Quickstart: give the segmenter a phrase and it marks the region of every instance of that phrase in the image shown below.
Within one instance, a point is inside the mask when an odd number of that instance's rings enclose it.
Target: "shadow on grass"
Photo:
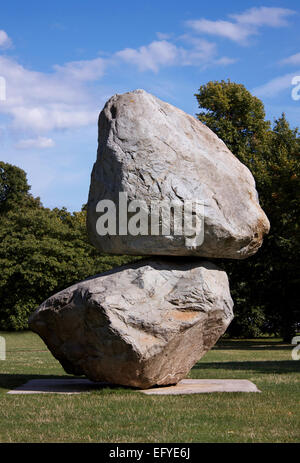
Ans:
[[[241,340],[239,339],[235,341],[233,340],[229,340],[221,339],[213,348],[214,351],[219,349],[224,350],[266,350],[270,351],[275,350],[292,350],[293,345],[286,343],[281,342],[283,341],[277,341],[273,340],[273,341],[261,339],[253,341],[254,340]]]
[[[239,361],[235,362],[231,361],[217,362],[212,362],[208,363],[204,362],[198,362],[192,369],[208,370],[216,369],[238,371],[254,371],[261,374],[262,373],[269,374],[273,373],[278,374],[283,374],[300,372],[300,361],[293,361],[295,360],[288,361],[285,360],[281,361]]]

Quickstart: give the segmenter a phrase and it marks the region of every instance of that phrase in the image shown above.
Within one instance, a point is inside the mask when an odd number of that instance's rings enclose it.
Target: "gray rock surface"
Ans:
[[[91,381],[106,381],[111,383],[142,388],[148,388],[155,385],[174,384],[186,376],[192,367],[215,343],[225,331],[233,316],[232,309],[233,303],[230,295],[227,275],[213,264],[193,258],[169,258],[150,259],[136,262],[87,279],[74,285],[47,299],[29,318],[29,328],[39,334],[55,357],[59,360],[67,373],[78,375],[86,375]]]
[[[263,235],[269,231],[269,222],[258,202],[254,179],[249,170],[231,153],[223,142],[212,131],[199,121],[175,107],[158,99],[142,90],[136,90],[125,94],[113,96],[106,104],[99,117],[99,134],[98,157],[93,169],[88,203],[87,224],[90,241],[99,249],[106,253],[142,255],[160,255],[197,256],[240,259],[254,254],[262,244]],[[184,236],[152,236],[112,235],[100,236],[96,230],[96,222],[100,215],[96,210],[96,206],[100,200],[109,199],[118,204],[118,192],[128,192],[128,200],[143,199],[149,204],[151,200],[199,200],[204,202],[204,243],[195,247],[187,246]]]

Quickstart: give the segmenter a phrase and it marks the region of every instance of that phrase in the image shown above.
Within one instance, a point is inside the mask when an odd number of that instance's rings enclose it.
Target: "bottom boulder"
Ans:
[[[225,331],[233,317],[233,304],[230,294],[227,274],[211,263],[197,259],[173,258],[169,257],[138,261],[86,279],[56,294],[45,301],[29,318],[29,328],[40,335],[56,359],[58,359],[67,373],[86,376],[91,380],[141,388],[147,388],[157,385],[166,385],[175,384],[187,375],[194,364],[211,348]]]

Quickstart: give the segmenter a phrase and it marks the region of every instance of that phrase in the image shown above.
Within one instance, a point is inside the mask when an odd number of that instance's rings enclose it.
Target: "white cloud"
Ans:
[[[204,19],[198,20],[192,20],[187,22],[187,25],[199,33],[208,33],[206,34],[221,36],[238,42],[243,41],[250,35],[256,33],[255,29],[252,27],[246,27],[242,25],[222,20],[213,21]]]
[[[50,138],[40,137],[38,137],[34,139],[24,139],[19,141],[15,146],[15,148],[20,149],[30,149],[34,148],[39,149],[52,148],[50,147],[56,146],[55,145],[54,141]]]
[[[288,25],[287,17],[295,14],[295,11],[288,9],[284,8],[268,7],[256,7],[249,9],[240,14],[231,14],[230,17],[231,17],[241,24],[260,26],[266,25],[272,27],[279,27]]]
[[[177,62],[180,51],[175,45],[165,40],[160,41],[154,41],[146,46],[142,46],[137,49],[127,48],[116,53],[115,56],[127,62],[135,65],[142,71],[146,70],[150,70],[157,72],[160,66],[173,65]]]
[[[80,127],[92,124],[97,122],[97,118],[99,111],[95,108],[85,108],[78,105],[68,105],[61,103],[63,104],[52,104],[48,106],[31,107],[25,106],[17,106],[12,108],[11,113],[14,117],[13,127],[17,129],[30,130],[41,132],[44,132],[57,129],[66,129]]]
[[[198,37],[193,36],[189,34],[185,34],[180,36],[180,40],[186,43],[190,46],[189,48],[181,49],[180,64],[183,65],[197,65],[206,64],[209,62],[211,62],[217,53],[217,48],[215,43],[206,40]]]
[[[225,56],[215,60],[214,63],[220,65],[225,66],[236,63],[238,60],[234,58],[230,58]]]
[[[86,84],[98,81],[110,66],[124,62],[135,65],[140,71],[147,71],[158,72],[160,68],[168,66],[195,66],[222,65],[231,64],[235,60],[225,57],[217,57],[216,44],[187,34],[176,41],[186,42],[182,46],[167,40],[157,40],[136,49],[126,48],[106,57],[98,57],[94,59],[68,62],[62,65],[53,65],[53,72],[45,73],[29,69],[20,64],[12,57],[0,55],[0,75],[4,77],[6,82],[6,100],[1,102],[0,112],[10,118],[10,126],[15,132],[28,131],[17,146],[22,149],[30,144],[37,136],[41,136],[50,131],[55,130],[69,129],[86,126],[97,123],[99,111],[107,98],[105,95],[95,97],[96,92],[95,87]],[[25,136],[31,142],[25,143]]]
[[[24,129],[34,132],[43,132],[55,129],[63,129],[88,125],[96,122],[99,109],[92,95],[84,86],[83,75],[74,78],[72,72],[65,72],[62,68],[52,73],[44,73],[28,70],[11,58],[0,56],[0,74],[6,79],[6,101],[1,102],[0,112],[9,115],[12,119],[12,127],[17,130]],[[92,77],[85,68],[82,74],[86,73],[86,81]],[[66,67],[69,71],[68,62]]]
[[[272,97],[276,96],[284,90],[289,89],[292,91],[292,80],[295,75],[300,75],[300,70],[293,73],[286,74],[282,76],[277,77],[264,84],[253,89],[252,93],[259,97]]]
[[[278,27],[286,26],[288,24],[287,17],[295,13],[293,10],[282,8],[277,8],[262,7],[258,8],[251,8],[240,14],[233,14],[229,15],[236,22],[221,20],[214,21],[203,18],[196,20],[190,20],[186,22],[187,26],[191,28],[198,33],[204,33],[224,37],[242,44],[246,44],[247,38],[258,33],[261,26]]]
[[[7,34],[4,30],[0,30],[0,48],[7,48],[11,47],[12,43],[11,39],[9,38]]]
[[[299,52],[284,59],[280,61],[280,64],[286,65],[284,64],[291,65],[300,65],[300,52]]]
[[[69,62],[62,66],[56,64],[54,67],[55,70],[64,77],[72,79],[79,81],[93,81],[98,79],[103,76],[105,69],[106,65],[106,61],[101,58],[97,58],[92,60],[83,60],[79,61]]]
[[[179,40],[189,43],[189,47],[178,46],[166,40],[154,41],[148,45],[137,48],[139,49],[127,48],[116,53],[115,57],[124,61],[137,66],[140,71],[150,70],[157,73],[161,67],[168,66],[206,66],[209,64],[225,64],[225,59],[228,63],[235,61],[225,57],[220,62],[214,58],[217,52],[216,48],[216,44],[187,34],[180,36]]]
[[[171,38],[172,36],[172,34],[166,33],[157,32],[156,34],[159,40],[167,40]]]

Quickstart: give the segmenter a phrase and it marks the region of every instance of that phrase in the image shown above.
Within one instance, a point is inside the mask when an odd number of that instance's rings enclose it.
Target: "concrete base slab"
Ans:
[[[185,379],[180,381],[176,386],[156,387],[149,389],[139,391],[146,394],[167,395],[208,393],[217,392],[261,392],[254,383],[248,380],[214,379]]]
[[[164,395],[193,394],[219,392],[260,392],[256,385],[250,381],[246,380],[214,379],[185,379],[173,386],[156,387],[144,390],[135,390],[147,394]],[[27,383],[8,392],[8,394],[31,394],[48,393],[71,394],[76,394],[99,389],[113,385],[106,383],[93,382],[87,379],[79,379],[36,379],[28,381]]]

